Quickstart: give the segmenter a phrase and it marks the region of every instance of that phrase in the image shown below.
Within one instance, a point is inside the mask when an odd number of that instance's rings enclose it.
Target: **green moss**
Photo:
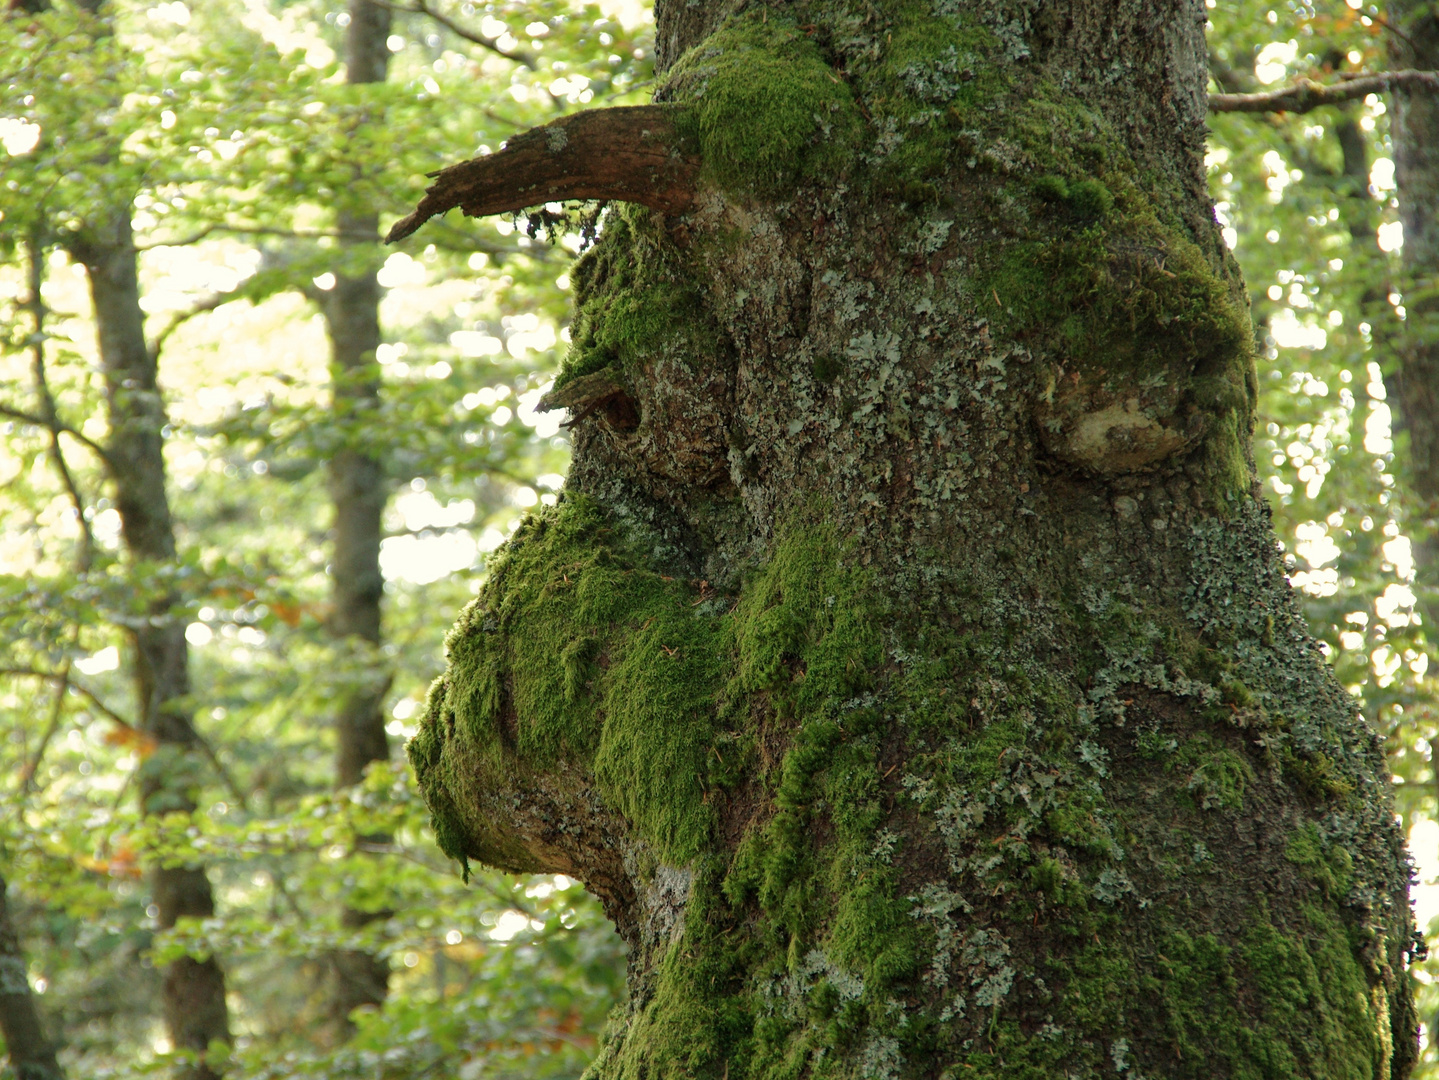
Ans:
[[[990,217],[1007,223],[1007,242],[977,245],[971,295],[977,308],[1008,336],[1042,344],[1052,363],[1037,416],[1048,448],[1073,463],[1103,473],[1148,467],[1179,451],[1204,445],[1212,492],[1225,499],[1248,491],[1250,471],[1246,454],[1255,395],[1252,335],[1243,293],[1224,266],[1204,254],[1184,225],[1167,208],[1179,195],[1159,189],[1136,167],[1103,119],[1083,109],[1055,88],[1042,83],[995,122],[1022,149],[1029,175],[1021,181],[1004,181]]]
[[[1107,217],[1114,207],[1114,196],[1101,180],[1090,178],[1081,179],[1070,184],[1064,177],[1050,174],[1042,176],[1033,181],[1032,188],[1035,194],[1046,203],[1067,207],[1077,222],[1086,225],[1095,223]]]
[[[892,18],[896,28],[887,36],[881,61],[861,74],[860,85],[877,138],[871,151],[877,183],[882,190],[898,190],[911,203],[937,194],[937,188],[927,183],[948,171],[957,151],[969,146],[963,132],[984,123],[983,113],[1010,84],[1001,64],[996,62],[997,42],[989,29],[959,18],[934,20],[929,4],[896,4]]]
[[[901,194],[907,201],[934,201],[941,195],[936,183],[1010,84],[992,31],[959,15],[936,21],[929,4],[910,2],[888,6],[883,41],[837,65],[818,47],[817,27],[833,18],[801,5],[792,19],[769,9],[745,9],[679,60],[660,95],[686,108],[677,114],[679,127],[698,146],[707,178],[733,195],[776,197],[808,179],[833,183],[836,177],[854,173],[858,182]],[[852,45],[860,43],[853,30],[872,21],[873,8],[845,32]]]
[[[1246,970],[1245,984],[1255,986],[1265,1005],[1263,1026],[1240,1033],[1244,1050],[1264,1071],[1255,1075],[1342,1077],[1362,1080],[1379,1075],[1388,1056],[1388,1016],[1376,1014],[1369,983],[1342,922],[1329,908],[1307,907],[1308,940],[1282,933],[1266,919],[1255,921],[1239,949],[1237,958]]]
[[[1169,373],[1176,356],[1189,368],[1178,377],[1194,375],[1211,379],[1197,388],[1206,405],[1215,408],[1245,405],[1247,398],[1241,370],[1238,379],[1224,374],[1232,363],[1248,361],[1250,337],[1247,315],[1193,243],[1179,232],[1162,225],[1132,184],[1118,203],[1093,194],[1109,189],[1098,181],[1075,189],[1086,192],[1086,222],[1109,216],[1106,204],[1116,209],[1108,223],[1075,225],[1053,236],[1008,246],[983,279],[979,304],[1013,334],[1052,333],[1067,360],[1102,378]]]
[[[556,389],[584,376],[613,366],[622,377],[668,351],[698,363],[713,362],[722,349],[721,336],[679,254],[641,210],[626,204],[607,217],[603,238],[575,264],[571,274],[576,293],[576,310],[571,344],[556,380]]]
[[[1102,181],[1092,178],[1086,178],[1075,183],[1069,187],[1068,203],[1078,220],[1084,223],[1098,222],[1107,217],[1114,207],[1114,197]]]
[[[1069,197],[1069,187],[1064,177],[1051,174],[1047,174],[1037,177],[1032,184],[1034,193],[1043,201],[1053,204],[1063,204],[1067,202]]]
[[[790,19],[777,15],[769,18],[768,9],[752,9],[732,19],[678,61],[665,81],[669,99],[688,107],[678,114],[678,127],[698,145],[705,175],[720,187],[741,196],[778,194],[803,178],[832,177],[846,166],[864,124],[847,86],[824,60],[813,42]]]
[[[1210,934],[1193,935],[1177,929],[1160,929],[1152,946],[1135,937],[1104,934],[1070,957],[1051,960],[1051,980],[1062,987],[1066,1011],[1085,1030],[1120,1032],[1137,1023],[1160,1034],[1173,1051],[1163,1059],[1164,1076],[1199,1079],[1220,1075],[1242,1080],[1308,1079],[1367,1080],[1380,1074],[1388,1054],[1388,1021],[1374,996],[1347,931],[1332,908],[1308,906],[1299,911],[1299,926],[1288,931],[1278,928],[1263,909],[1231,945]],[[1247,988],[1258,1008],[1255,1014],[1242,1010],[1243,988]],[[996,1070],[989,1075],[1014,1075]]]
[[[746,1076],[753,1049],[753,1008],[745,992],[747,962],[753,961],[754,948],[735,936],[735,926],[729,922],[713,887],[711,869],[701,871],[687,918],[686,936],[672,945],[658,966],[652,995],[631,1019],[629,1028],[605,1075],[618,1079]]]
[[[558,506],[531,517],[498,559],[481,594],[462,615],[447,640],[449,671],[432,696],[425,726],[411,745],[411,757],[431,808],[449,805],[456,778],[443,775],[443,754],[436,754],[438,735],[448,725],[498,776],[518,762],[526,769],[546,769],[565,759],[591,765],[604,800],[632,820],[666,860],[682,865],[701,850],[713,820],[704,798],[706,759],[713,738],[714,706],[726,644],[717,619],[696,610],[690,585],[650,571],[627,537],[587,497],[567,496]],[[452,837],[458,827],[437,810],[436,831]],[[459,782],[462,786],[486,781],[479,777]]]
[[[1313,823],[1307,824],[1290,839],[1285,854],[1287,860],[1303,868],[1306,873],[1321,889],[1325,897],[1342,898],[1348,893],[1352,883],[1353,858],[1342,845],[1327,843]]]
[[[1316,887],[1279,915],[1263,910],[1222,936],[1182,928],[1183,904],[1133,920],[1138,887],[1124,877],[1135,835],[1096,781],[1121,768],[1122,751],[1106,752],[1067,683],[1013,661],[1014,640],[982,580],[970,576],[939,589],[974,628],[962,633],[923,619],[915,635],[843,544],[819,507],[797,514],[733,602],[695,605],[692,586],[653,571],[644,534],[623,529],[587,499],[569,497],[522,528],[450,639],[451,664],[409,749],[447,851],[475,851],[475,823],[455,812],[480,787],[566,760],[587,764],[602,795],[665,862],[689,864],[695,879],[681,937],[669,943],[624,1028],[601,1056],[602,1075],[621,1077],[853,1077],[891,1058],[932,1074],[1035,1080],[1066,1068],[1113,1069],[1130,1054],[1125,1032],[1161,1031],[1174,1051],[1162,1073],[1180,1078],[1366,1078],[1387,1053],[1384,989],[1370,991],[1362,935],[1337,914],[1354,866],[1311,825],[1293,834],[1286,856]],[[1204,652],[1188,634],[1138,606],[1096,597],[1089,605],[1099,640],[1076,658],[1091,709],[1137,679],[1180,681],[1174,658],[1199,666]],[[1209,732],[1177,739],[1151,726],[1134,735],[1145,757],[1173,776],[1163,819],[1239,809],[1258,780],[1246,757]],[[743,785],[750,825],[732,856],[715,844],[713,805],[728,797],[718,785]],[[1262,707],[1266,682],[1254,670],[1215,668],[1232,706]],[[1045,1024],[1018,1022],[1013,1007],[1020,987]],[[896,804],[913,806],[923,823],[894,834]],[[1049,926],[1045,957],[1026,956],[1025,935]],[[902,885],[896,866],[936,866],[928,879]],[[909,748],[900,777],[883,761],[901,742]],[[481,775],[449,772],[457,745]],[[1135,1059],[1131,1066],[1152,1076],[1162,1062]],[[892,859],[899,845],[935,846]]]
[[[833,354],[823,354],[814,359],[812,367],[812,374],[816,381],[825,384],[831,383],[843,372],[845,365],[843,358]]]
[[[1320,802],[1347,796],[1354,791],[1353,783],[1340,774],[1330,756],[1322,751],[1301,753],[1286,745],[1281,755],[1285,778],[1296,788],[1310,798]]]

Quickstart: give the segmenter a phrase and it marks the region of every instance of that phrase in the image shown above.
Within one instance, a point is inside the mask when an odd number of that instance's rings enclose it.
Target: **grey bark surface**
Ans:
[[[337,639],[361,642],[375,658],[382,639],[381,612],[384,584],[379,562],[383,515],[390,491],[382,460],[364,450],[362,437],[349,439],[328,463],[328,484],[333,507],[331,572],[333,609],[328,627]],[[333,409],[338,421],[352,432],[362,432],[372,418],[381,393],[375,352],[381,342],[379,306],[382,295],[373,258],[367,268],[355,272],[353,263],[335,274],[337,284],[322,296],[321,305],[330,342]],[[382,706],[388,683],[377,671],[362,672],[341,699],[335,722],[337,737],[336,786],[344,789],[359,782],[367,765],[390,757]],[[349,1017],[354,1008],[383,1004],[388,988],[388,962],[362,951],[346,950],[331,955],[331,1023],[338,1037],[345,1038],[353,1029]],[[346,79],[351,84],[377,83],[386,80],[390,10],[364,0],[351,0],[345,41]],[[347,249],[378,248],[378,217],[372,212],[345,207],[337,214],[337,226]],[[359,929],[383,914],[345,908],[341,920],[347,928]],[[374,241],[353,239],[373,235]]]
[[[449,665],[409,751],[447,853],[515,870],[572,874],[598,895],[630,947],[630,1000],[615,1017],[592,1077],[1405,1077],[1418,1051],[1407,965],[1414,942],[1406,860],[1381,746],[1315,648],[1287,585],[1249,451],[1257,389],[1246,289],[1219,232],[1204,181],[1204,5],[1183,0],[899,4],[816,0],[787,5],[660,2],[656,19],[664,103],[704,158],[689,212],[612,209],[600,240],[576,267],[575,341],[551,398],[604,395],[573,422],[574,461],[561,502],[518,530],[448,639]]]
[[[166,563],[176,556],[174,526],[166,486],[163,434],[169,422],[157,377],[157,362],[145,341],[135,249],[128,210],[72,239],[70,253],[85,266],[94,308],[110,430],[107,450],[125,549],[133,563]],[[196,807],[195,786],[204,767],[200,743],[190,717],[188,651],[183,622],[172,614],[176,595],[151,596],[131,633],[139,727],[156,741],[156,750],[141,764],[140,795],[143,813],[192,812]],[[224,975],[214,956],[201,960],[185,957],[164,967],[162,983],[162,1005],[167,1032],[175,1049],[204,1054],[212,1042],[230,1043]],[[181,917],[204,918],[214,915],[213,894],[202,866],[152,867],[149,877],[160,929],[171,929]],[[220,1074],[203,1062],[180,1071],[187,1080],[210,1080]]]
[[[9,903],[6,881],[0,876],[0,1032],[16,1080],[63,1080],[64,1074],[56,1059],[56,1047],[45,1035],[28,976],[28,969]]]

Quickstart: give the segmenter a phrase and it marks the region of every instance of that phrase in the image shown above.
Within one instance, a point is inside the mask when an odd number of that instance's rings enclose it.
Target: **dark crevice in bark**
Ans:
[[[333,508],[331,535],[332,612],[328,628],[337,641],[360,644],[362,669],[378,663],[384,583],[379,563],[383,515],[389,492],[383,460],[366,449],[365,426],[374,424],[381,391],[376,356],[381,337],[376,257],[350,259],[335,275],[335,287],[319,296],[331,348],[332,409],[337,422],[347,429],[346,443],[328,462],[328,486]],[[374,670],[363,670],[342,693],[335,719],[337,750],[335,782],[340,789],[358,784],[369,764],[389,759],[389,745],[382,708],[389,681]],[[389,968],[387,960],[359,950],[342,950],[330,956],[329,1026],[332,1037],[343,1041],[354,1031],[350,1015],[358,1007],[382,1005],[387,993]],[[361,0],[351,0],[345,45],[348,84],[382,83],[387,75],[390,8]],[[337,213],[337,227],[347,254],[377,250],[378,218],[371,210],[346,203]],[[389,914],[345,908],[340,915],[343,928],[357,930]]]
[[[9,902],[6,881],[0,876],[0,1031],[16,1080],[63,1080],[64,1074],[57,1061],[55,1045],[46,1038],[28,976],[28,969]]]
[[[176,557],[174,525],[166,487],[164,433],[168,420],[157,378],[156,360],[145,342],[136,255],[128,207],[70,241],[70,253],[86,267],[97,327],[99,350],[105,380],[110,436],[107,449],[126,551],[135,564],[165,563]],[[171,612],[179,597],[169,593],[148,597],[147,616],[131,632],[140,727],[161,747],[142,769],[140,802],[145,813],[192,812],[196,807],[190,760],[202,753],[186,702],[191,692],[184,624]],[[163,972],[162,1003],[167,1030],[174,1048],[204,1054],[213,1042],[230,1043],[224,976],[216,959],[184,957],[167,965]],[[204,869],[197,866],[154,866],[149,875],[160,929],[171,929],[180,918],[205,918],[214,914],[212,890]],[[204,1062],[181,1070],[189,1080],[210,1080],[219,1074]]]

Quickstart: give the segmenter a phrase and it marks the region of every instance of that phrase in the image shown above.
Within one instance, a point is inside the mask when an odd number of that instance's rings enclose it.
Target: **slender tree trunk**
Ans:
[[[0,1032],[16,1080],[63,1080],[64,1074],[57,1062],[55,1047],[45,1036],[28,976],[28,970],[8,903],[6,882],[0,877]]]
[[[331,632],[340,640],[353,639],[377,650],[382,640],[381,613],[384,585],[379,560],[383,515],[390,490],[380,458],[361,450],[355,439],[329,462],[329,488],[334,507],[333,531]],[[346,261],[346,272],[337,272],[335,288],[324,294],[322,306],[331,345],[331,372],[335,415],[340,423],[356,433],[373,421],[380,394],[376,350],[381,342],[379,311],[381,293],[374,264],[356,273],[353,261]],[[359,677],[340,702],[336,720],[337,740],[336,785],[342,788],[359,783],[367,764],[388,759],[389,748],[382,708],[388,682],[372,671]],[[365,952],[345,949],[331,957],[333,984],[330,1005],[335,1032],[343,1039],[352,1030],[349,1014],[358,1006],[382,1004],[387,993],[388,962]],[[347,81],[352,84],[384,82],[388,60],[389,10],[365,0],[351,0],[346,38]],[[345,248],[377,251],[378,219],[375,213],[343,206],[336,218]],[[346,908],[341,916],[344,926],[358,929],[382,914]]]
[[[554,392],[575,408],[574,462],[563,500],[520,528],[449,638],[449,664],[409,750],[446,851],[501,867],[577,875],[600,897],[630,946],[630,998],[591,1074],[597,1077],[1404,1077],[1418,1049],[1406,964],[1415,937],[1382,749],[1310,639],[1286,583],[1249,451],[1257,382],[1244,285],[1219,233],[1204,183],[1205,7],[1187,0],[899,4],[805,0],[783,7],[662,0],[656,12],[662,102],[702,172],[687,214],[612,208],[599,243],[577,264],[575,340]]]
[[[157,379],[157,364],[145,341],[134,243],[128,211],[120,211],[107,223],[72,240],[69,250],[86,267],[98,331],[99,350],[106,386],[110,438],[107,446],[125,547],[132,561],[141,564],[171,563],[176,554],[174,527],[167,495],[163,440],[168,421]],[[191,813],[196,807],[197,778],[204,768],[198,738],[189,713],[188,649],[182,620],[171,612],[178,598],[170,593],[150,597],[132,630],[136,691],[141,728],[156,741],[157,748],[141,765],[141,803],[144,814]],[[170,963],[163,972],[162,997],[165,1024],[174,1048],[203,1054],[213,1042],[230,1043],[224,976],[214,956],[201,960],[187,957]],[[182,917],[207,918],[215,913],[211,888],[203,866],[157,866],[149,872],[159,928],[170,929]],[[219,1074],[203,1063],[183,1071],[187,1078],[206,1080]]]
[[[1407,317],[1394,343],[1398,354],[1396,409],[1399,425],[1408,435],[1407,457],[1401,464],[1414,505],[1406,527],[1412,538],[1419,609],[1427,627],[1439,627],[1439,217],[1439,103],[1432,94],[1412,94],[1399,89],[1391,97],[1391,130],[1400,216],[1404,229],[1401,285]],[[1389,20],[1402,32],[1389,35],[1390,63],[1434,68],[1439,65],[1439,22],[1430,5],[1400,0],[1389,5]]]

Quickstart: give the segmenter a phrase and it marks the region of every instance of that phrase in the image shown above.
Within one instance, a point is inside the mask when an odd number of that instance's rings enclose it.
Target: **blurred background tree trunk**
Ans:
[[[0,876],[0,1032],[16,1080],[63,1080],[64,1074],[57,1062],[54,1044],[46,1038],[29,979],[28,968],[10,908],[5,880]]]
[[[1396,291],[1401,295],[1406,317],[1391,342],[1396,358],[1396,403],[1401,428],[1408,434],[1407,452],[1400,466],[1413,500],[1407,524],[1412,528],[1419,606],[1430,635],[1439,627],[1439,218],[1439,103],[1433,94],[1398,91],[1391,96],[1391,134],[1400,219],[1403,224],[1402,270]],[[1385,36],[1390,67],[1439,70],[1439,21],[1430,5],[1397,0],[1386,6],[1386,15],[1394,31]]]
[[[108,220],[93,223],[68,242],[72,256],[85,267],[94,309],[110,431],[106,448],[126,552],[135,570],[135,605],[130,622],[135,691],[140,730],[154,742],[140,765],[140,801],[145,814],[193,813],[207,763],[194,725],[185,619],[176,609],[181,599],[164,570],[176,564],[175,530],[167,491],[164,443],[169,426],[158,378],[158,355],[147,345],[129,206],[124,206]],[[162,1000],[166,1026],[173,1048],[204,1055],[212,1043],[230,1043],[224,976],[215,956],[205,958],[183,957],[164,966]],[[209,918],[215,913],[212,889],[203,865],[153,865],[149,876],[159,929],[171,929],[180,918]],[[181,1070],[183,1076],[206,1080],[220,1074],[205,1062]]]
[[[335,283],[320,300],[331,347],[331,381],[334,417],[346,443],[329,461],[329,491],[333,503],[330,631],[346,651],[349,679],[336,714],[337,754],[335,780],[340,789],[359,783],[367,765],[390,757],[382,705],[390,683],[381,668],[383,582],[379,560],[384,513],[391,485],[381,458],[366,448],[366,429],[377,425],[381,388],[376,350],[381,343],[378,229],[378,213],[343,197],[336,218],[343,258],[334,271]],[[363,951],[348,949],[332,954],[331,1023],[341,1040],[354,1029],[349,1016],[356,1007],[380,1005],[387,995],[389,961]],[[391,23],[389,9],[365,0],[350,0],[345,37],[346,81],[353,85],[384,83],[390,52],[387,44]],[[344,927],[357,930],[389,913],[346,907],[341,916]],[[367,123],[383,124],[378,114]]]

